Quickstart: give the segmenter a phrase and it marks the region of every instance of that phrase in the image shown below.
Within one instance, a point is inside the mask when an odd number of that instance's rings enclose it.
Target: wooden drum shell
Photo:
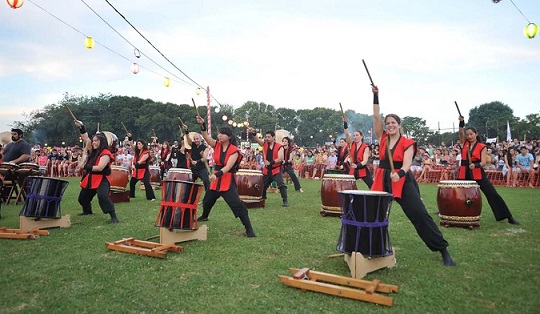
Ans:
[[[447,226],[454,226],[474,228],[480,226],[480,222],[482,206],[482,199],[478,184],[474,181],[458,180],[450,180],[446,181],[440,181],[438,185],[437,204],[439,211],[439,215],[441,219],[440,224]]]
[[[114,165],[112,165],[111,168],[111,173],[108,177],[110,182],[110,189],[113,191],[117,191],[121,192],[126,191],[126,188],[128,183],[129,175],[129,171],[126,167]]]
[[[193,181],[192,172],[190,169],[180,168],[170,168],[167,173],[166,178],[166,180],[172,180],[189,181]]]
[[[321,215],[326,216],[326,215],[339,216],[341,215],[341,210],[339,198],[339,191],[346,190],[357,190],[356,180],[353,175],[341,174],[325,174],[322,179],[321,184],[321,197],[322,209],[320,212]]]
[[[262,171],[254,170],[240,169],[236,174],[236,182],[239,195],[241,200],[246,202],[251,201],[260,201],[262,198],[264,185],[263,184],[263,176]]]

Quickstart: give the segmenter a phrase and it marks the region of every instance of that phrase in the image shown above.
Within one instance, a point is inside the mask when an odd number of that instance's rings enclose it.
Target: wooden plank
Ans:
[[[373,285],[372,281],[368,281],[364,280],[330,274],[311,270],[309,273],[311,280],[321,281],[343,285],[357,288],[366,289]],[[398,293],[398,286],[380,283],[374,291],[385,293]],[[296,268],[290,268],[291,275],[296,273],[300,270]]]
[[[33,234],[25,233],[0,233],[0,238],[11,239],[34,239],[37,237]]]
[[[313,291],[336,296],[359,300],[382,305],[391,306],[393,305],[393,299],[390,297],[384,296],[377,294],[368,294],[364,291],[330,284],[307,280],[300,280],[285,276],[279,275],[280,280],[286,285],[301,289]]]
[[[144,248],[111,243],[107,242],[106,245],[109,249],[117,251],[135,254],[161,258],[165,258],[167,253],[163,252],[153,252],[152,250]]]
[[[376,280],[373,280],[371,285],[366,289],[366,293],[371,294],[373,294],[376,290],[379,284],[380,284],[380,280],[374,279]]]

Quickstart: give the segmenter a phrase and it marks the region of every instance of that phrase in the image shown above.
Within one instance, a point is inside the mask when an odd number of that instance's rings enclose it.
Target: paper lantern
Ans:
[[[140,69],[139,65],[137,63],[133,63],[131,66],[131,71],[134,73],[132,74],[136,74],[139,73]]]
[[[197,88],[196,91],[196,95],[200,95],[200,93],[201,89],[199,88]]]
[[[538,33],[538,25],[537,25],[534,23],[529,23],[525,28],[524,30],[525,36],[529,38],[529,39],[533,39]]]
[[[229,125],[233,125],[233,121],[231,120],[229,120],[228,123]]]
[[[164,85],[167,87],[169,87],[171,83],[171,82],[170,78],[165,78]]]
[[[237,127],[237,123],[235,122],[234,121],[232,125],[234,126],[232,127]]]
[[[7,0],[8,5],[13,9],[15,9],[20,8],[23,4],[24,1],[22,0]]]
[[[86,47],[86,48],[91,49],[94,47],[94,41],[92,37],[87,37],[84,42],[84,43]]]
[[[228,117],[225,115],[222,116],[223,121],[227,121]]]
[[[136,58],[140,58],[141,55],[139,50],[136,48],[134,48],[134,54]]]

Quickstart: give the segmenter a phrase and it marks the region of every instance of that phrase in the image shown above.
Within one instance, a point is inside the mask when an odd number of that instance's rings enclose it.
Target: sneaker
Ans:
[[[109,223],[112,224],[118,224],[119,222],[118,218],[112,218]]]
[[[156,199],[154,198],[149,201],[156,201]]]
[[[93,213],[91,212],[84,212],[82,213],[77,214],[80,216],[90,215],[93,215]]]
[[[303,193],[304,191],[301,187],[298,191],[297,189],[297,192]]]
[[[254,233],[253,229],[249,228],[251,229],[247,229],[246,232],[246,236],[249,238],[256,237],[255,233]]]
[[[204,221],[208,221],[208,217],[205,217],[202,216],[198,217],[197,221],[199,222]]]
[[[282,205],[284,207],[289,207],[288,201],[284,201]]]

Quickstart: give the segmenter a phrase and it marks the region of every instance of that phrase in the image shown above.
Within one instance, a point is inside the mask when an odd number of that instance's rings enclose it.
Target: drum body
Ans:
[[[25,186],[28,186],[27,182],[27,178],[30,176],[36,176],[40,175],[39,170],[39,166],[38,164],[30,163],[20,163],[17,172],[17,179],[18,183],[21,188],[21,189],[25,189]]]
[[[236,172],[236,182],[239,196],[242,201],[247,203],[252,202],[258,202],[262,200],[263,190],[263,176],[262,171],[256,170],[241,169]]]
[[[161,180],[160,176],[161,170],[159,166],[149,166],[150,178],[150,184],[160,186],[161,184]]]
[[[129,171],[126,167],[115,165],[111,165],[111,173],[108,177],[110,182],[110,187],[111,191],[116,191],[121,192],[126,191],[126,188],[128,183]]]
[[[47,174],[47,166],[39,166],[39,176],[46,176]]]
[[[439,215],[441,219],[440,224],[447,226],[454,226],[474,228],[480,226],[480,222],[482,205],[482,200],[478,185],[476,181],[456,180],[450,180],[446,181],[440,181],[438,185],[437,204],[439,211]]]
[[[4,163],[0,163],[0,173],[3,177],[5,182],[6,181],[13,181],[17,178],[17,174],[19,167],[17,164],[9,162],[2,162]]]
[[[324,216],[328,215],[333,216],[341,216],[342,212],[340,207],[339,198],[340,197],[338,192],[344,190],[357,190],[356,180],[353,175],[343,174],[325,174],[322,179],[321,184],[321,194],[322,209],[319,213]]]
[[[25,202],[19,214],[21,216],[41,218],[48,218],[61,219],[61,212],[60,203],[63,195],[69,183],[68,181],[53,178],[33,176],[29,176],[27,179],[27,189]]]
[[[162,187],[162,199],[159,212],[155,222],[155,226],[171,229],[188,230],[198,230],[197,213],[197,207],[203,186],[202,184],[189,181],[169,180],[163,180]]]
[[[192,172],[190,169],[180,168],[170,168],[167,173],[166,178],[168,180],[192,181],[193,181],[192,176]]]
[[[341,220],[342,224],[337,246],[337,250],[349,254],[355,252],[359,252],[365,257],[381,257],[393,254],[388,229],[388,220],[390,212],[393,195],[386,192],[349,190],[339,191],[340,202],[343,213]]]

